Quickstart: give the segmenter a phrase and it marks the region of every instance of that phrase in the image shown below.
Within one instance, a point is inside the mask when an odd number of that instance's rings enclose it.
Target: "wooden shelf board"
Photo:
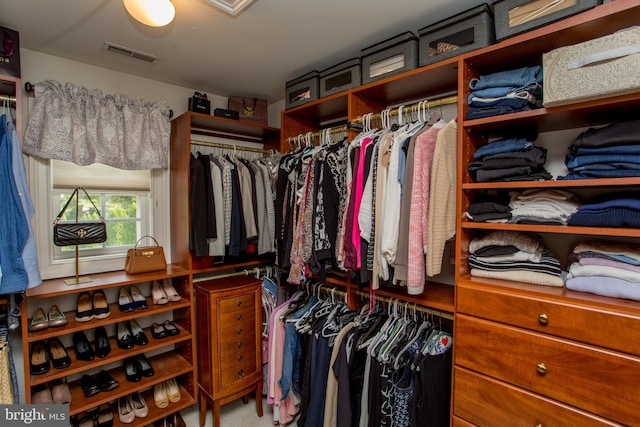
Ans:
[[[279,137],[280,129],[261,125],[249,122],[245,122],[193,112],[186,112],[183,114],[191,116],[191,123],[193,128],[198,128],[237,135],[263,139],[274,137]]]
[[[193,374],[194,368],[183,358],[173,352],[168,352],[160,355],[148,358],[155,372],[153,376],[149,377],[144,377],[138,382],[130,382],[126,380],[124,369],[120,367],[108,370],[107,372],[120,383],[114,390],[107,392],[102,392],[90,397],[85,397],[80,384],[80,379],[69,383],[72,398],[70,406],[70,414],[72,415],[98,406],[134,392],[147,389],[170,378],[189,373]],[[194,402],[194,398],[187,393],[185,389],[181,387],[181,394],[187,404],[190,400]],[[152,407],[155,407],[153,398],[149,400],[146,399],[151,413]],[[165,409],[163,412],[166,414],[173,411]],[[182,399],[176,405],[182,403]]]
[[[56,369],[52,367],[47,373],[39,375],[30,375],[30,381],[31,385],[35,385],[45,383],[52,380],[75,374],[81,374],[91,369],[102,367],[135,355],[148,352],[166,347],[193,339],[192,335],[176,324],[181,334],[160,339],[152,338],[149,328],[144,328],[149,340],[149,344],[142,346],[135,346],[131,349],[127,350],[120,349],[117,345],[116,337],[110,337],[111,352],[103,359],[95,357],[93,361],[85,361],[77,360],[75,350],[73,346],[65,348],[72,361],[68,367],[63,369]]]
[[[424,293],[417,295],[408,295],[405,287],[387,287],[376,290],[376,294],[390,298],[400,298],[405,301],[421,305],[445,312],[454,313],[454,286],[435,282],[426,282]],[[369,292],[369,288],[363,288],[363,292]]]
[[[563,225],[542,225],[520,224],[502,224],[461,221],[461,229],[505,230],[527,232],[550,233],[581,235],[585,235],[604,236],[602,235],[621,237],[640,237],[640,229],[624,228],[606,228],[606,232],[600,227],[567,226]]]
[[[82,291],[90,291],[112,287],[134,285],[140,283],[163,279],[188,275],[189,271],[183,267],[173,264],[169,264],[166,271],[160,271],[130,275],[126,274],[124,270],[92,274],[87,274],[92,280],[91,282],[77,285],[68,285],[64,283],[65,278],[61,278],[45,280],[41,285],[25,290],[27,299],[48,298],[54,295],[59,296],[69,294],[76,294]]]
[[[327,121],[331,121],[343,118],[347,119],[348,101],[348,97],[349,91],[343,91],[300,106],[284,111],[286,117],[300,118],[313,121],[318,124]]]

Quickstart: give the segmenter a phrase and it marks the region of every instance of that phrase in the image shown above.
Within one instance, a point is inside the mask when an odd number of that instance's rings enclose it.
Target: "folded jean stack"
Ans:
[[[640,246],[616,242],[593,241],[579,244],[574,248],[569,260],[571,263],[569,267],[566,283],[567,289],[584,292],[615,298],[621,298],[640,301]]]
[[[593,198],[592,202],[581,205],[568,219],[568,225],[575,226],[602,227],[625,227],[636,228],[640,227],[640,194],[627,192],[623,193],[615,193],[597,196]]]
[[[467,168],[472,178],[477,182],[516,181],[538,181],[552,179],[551,175],[543,166],[546,162],[546,149],[535,146],[533,142],[527,138],[519,137],[508,137],[491,142],[479,148],[474,154],[475,161],[471,162]]]
[[[467,119],[475,119],[530,110],[541,107],[542,95],[542,82],[543,74],[541,65],[508,70],[486,75],[471,79],[469,86],[471,90],[468,99]]]
[[[545,246],[539,236],[512,231],[494,231],[483,236],[474,238],[469,245],[469,261],[470,272],[472,276],[521,282],[549,286],[560,287],[564,286],[564,280],[559,262]]]
[[[568,175],[558,177],[558,179],[582,179],[605,178],[632,177],[640,176],[640,120],[615,123],[598,129],[592,128],[580,134],[569,148],[569,153],[564,160],[569,171]]]

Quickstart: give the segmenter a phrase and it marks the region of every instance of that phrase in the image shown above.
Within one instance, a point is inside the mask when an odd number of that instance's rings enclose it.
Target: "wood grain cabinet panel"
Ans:
[[[474,425],[484,427],[494,426],[527,427],[543,426],[568,427],[621,426],[613,422],[527,391],[487,377],[463,368],[455,367],[455,373],[454,390],[456,395],[454,412],[462,419],[458,422],[454,421],[454,426],[467,426]]]
[[[458,330],[455,358],[457,366],[464,367],[494,378],[627,425],[640,425],[640,394],[636,392],[640,383],[640,358],[602,349],[459,314],[456,318]]]

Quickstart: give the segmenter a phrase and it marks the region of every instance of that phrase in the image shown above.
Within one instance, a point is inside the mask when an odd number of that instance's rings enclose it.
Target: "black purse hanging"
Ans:
[[[56,246],[65,246],[101,243],[107,241],[106,225],[105,221],[100,212],[89,196],[84,188],[76,188],[71,196],[53,223],[53,241]],[[100,218],[99,220],[78,221],[77,208],[78,208],[79,190],[83,191],[95,210],[96,210]],[[76,222],[60,222],[63,215],[73,198],[76,197]]]

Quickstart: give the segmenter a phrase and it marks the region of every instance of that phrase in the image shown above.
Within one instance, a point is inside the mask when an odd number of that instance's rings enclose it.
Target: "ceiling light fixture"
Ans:
[[[170,0],[123,0],[125,8],[132,17],[143,24],[154,27],[161,27],[170,23],[173,19],[175,15],[175,9]]]

